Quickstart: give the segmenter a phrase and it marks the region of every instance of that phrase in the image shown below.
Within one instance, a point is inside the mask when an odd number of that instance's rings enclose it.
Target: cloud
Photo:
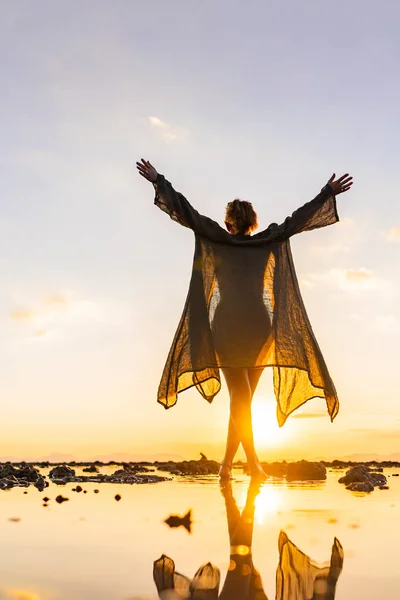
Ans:
[[[389,284],[385,281],[377,276],[370,270],[364,267],[359,268],[341,269],[334,269],[330,271],[330,276],[332,279],[341,290],[353,292],[361,291],[380,290],[387,289]]]
[[[329,255],[342,253],[346,253],[350,251],[350,246],[345,244],[337,243],[338,244],[324,245],[315,245],[311,247],[312,251],[320,255],[322,254]]]
[[[68,305],[68,299],[65,295],[59,294],[54,294],[49,296],[48,296],[43,299],[43,303],[52,306],[60,306],[64,307]]]
[[[48,330],[44,329],[40,329],[42,330],[37,330],[33,333],[31,337],[41,337],[47,334],[48,332]]]
[[[17,308],[19,309],[14,309],[10,311],[10,318],[16,321],[29,321],[35,318],[37,312],[34,310],[22,308]]]
[[[43,299],[37,307],[33,308],[15,308],[10,311],[10,318],[15,321],[29,322],[42,319],[55,313],[65,311],[68,307],[70,300],[67,296],[60,294],[55,294],[44,297]]]
[[[72,291],[65,294],[61,293],[54,293],[45,296],[32,307],[17,307],[12,309],[9,314],[12,321],[16,323],[29,338],[39,339],[45,336],[55,329],[58,330],[64,326],[70,327],[71,323],[81,323],[89,320],[103,318],[101,308],[96,304],[78,297]]]
[[[149,116],[148,119],[152,126],[162,128],[168,128],[168,125],[160,119],[157,117],[153,116]]]
[[[374,277],[372,272],[365,268],[361,268],[357,269],[349,269],[345,271],[345,278],[349,281],[364,281],[372,279]]]
[[[148,119],[149,122],[152,127],[160,132],[162,138],[168,141],[172,141],[179,138],[181,139],[187,136],[188,132],[183,128],[177,126],[173,126],[163,121],[155,116],[149,116]]]
[[[387,241],[394,242],[400,242],[400,226],[395,226],[384,233],[384,236]]]
[[[374,438],[378,435],[383,436],[387,439],[388,438],[392,438],[398,440],[399,433],[398,429],[392,429],[381,427],[383,428],[365,428],[359,427],[361,428],[351,428],[346,431],[351,435],[358,435]]]
[[[6,592],[5,600],[41,600],[39,595],[33,592],[25,590],[19,589],[7,589]]]
[[[340,218],[340,219],[335,225],[335,227],[345,228],[352,227],[354,224],[354,219],[353,219],[349,217],[343,217],[345,218]]]
[[[357,268],[335,268],[323,273],[313,273],[301,278],[300,280],[303,286],[311,289],[322,283],[328,286],[338,288],[343,291],[350,292],[373,290],[379,290],[388,289],[390,283],[378,277],[370,270],[364,267]]]
[[[296,414],[292,415],[292,418],[297,419],[311,419],[324,417],[325,419],[326,415],[326,412],[322,413],[294,413]]]

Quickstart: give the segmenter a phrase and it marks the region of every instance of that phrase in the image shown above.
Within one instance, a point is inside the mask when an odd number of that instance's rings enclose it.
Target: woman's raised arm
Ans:
[[[302,232],[331,225],[339,220],[336,207],[336,196],[341,193],[348,191],[351,187],[353,182],[352,177],[346,174],[336,180],[334,173],[327,183],[316,197],[299,208],[281,224],[273,223],[265,230],[253,237],[270,238],[277,241]]]
[[[169,215],[171,219],[186,227],[190,228],[197,234],[209,237],[214,233],[223,231],[219,224],[207,217],[202,215],[196,210],[192,206],[186,198],[180,193],[176,191],[163,175],[159,174],[149,161],[143,159],[136,163],[137,169],[142,176],[153,184],[155,191],[155,197],[154,202],[158,207]]]

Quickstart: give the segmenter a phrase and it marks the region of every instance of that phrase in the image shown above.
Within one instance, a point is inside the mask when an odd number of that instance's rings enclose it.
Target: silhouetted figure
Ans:
[[[221,369],[228,385],[231,402],[226,450],[220,473],[221,478],[230,478],[234,458],[241,443],[245,452],[251,477],[266,478],[254,446],[251,412],[252,399],[263,369],[268,366],[273,368],[278,421],[282,426],[290,414],[311,398],[320,397],[325,399],[331,420],[336,416],[339,406],[336,390],[311,327],[301,296],[290,247],[290,238],[299,233],[328,226],[338,221],[336,196],[350,189],[353,179],[346,174],[335,181],[335,173],[316,197],[299,208],[280,224],[272,223],[263,231],[253,234],[259,225],[252,203],[236,199],[228,203],[225,214],[225,229],[209,218],[200,214],[147,160],[136,163],[140,174],[154,185],[155,204],[176,222],[192,230],[195,236],[195,252],[189,291],[180,321],[165,366],[158,391],[158,402],[168,409],[177,402],[178,393],[194,386],[207,401],[211,402],[221,388]]]

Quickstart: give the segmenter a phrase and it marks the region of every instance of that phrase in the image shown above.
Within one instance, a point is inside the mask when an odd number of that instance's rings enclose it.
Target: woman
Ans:
[[[337,222],[336,195],[351,189],[352,179],[347,173],[335,181],[335,173],[315,198],[297,210],[280,225],[273,223],[261,233],[252,234],[257,227],[257,217],[251,203],[237,199],[227,205],[225,220],[226,229],[196,211],[148,161],[142,159],[136,163],[139,174],[153,184],[155,191],[155,204],[177,222],[193,230],[196,242],[191,282],[185,306],[164,370],[158,392],[158,401],[168,409],[176,403],[178,393],[194,386],[210,403],[221,388],[219,369],[224,373],[231,400],[226,453],[220,469],[220,478],[230,478],[234,458],[241,442],[244,449],[252,477],[264,478],[265,474],[255,451],[251,415],[251,402],[263,368],[273,366],[278,421],[281,426],[293,411],[313,397],[324,397],[331,420],[337,415],[339,405],[337,394],[307,316],[300,293],[290,249],[290,236]]]

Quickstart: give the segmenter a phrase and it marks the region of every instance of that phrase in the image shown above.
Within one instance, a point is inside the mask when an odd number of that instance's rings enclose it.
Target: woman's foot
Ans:
[[[222,461],[219,473],[219,476],[221,480],[228,480],[233,479],[232,474],[232,464],[228,462],[224,461]]]
[[[251,465],[249,464],[248,466],[251,479],[260,482],[265,481],[268,477],[268,476],[265,472],[260,462],[257,462]]]

